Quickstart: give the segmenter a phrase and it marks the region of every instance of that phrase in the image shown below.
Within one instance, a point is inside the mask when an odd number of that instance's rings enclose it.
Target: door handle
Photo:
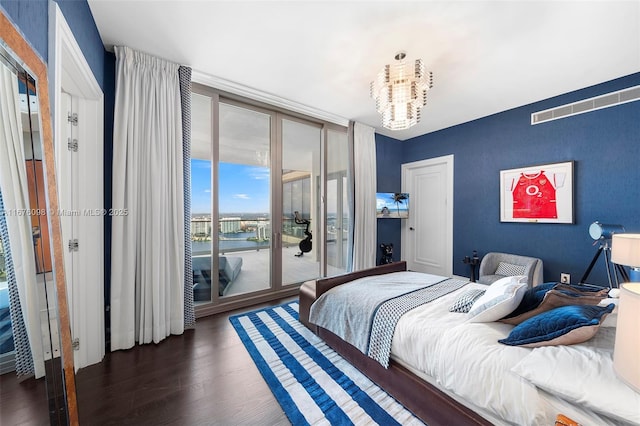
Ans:
[[[415,229],[412,227],[408,228],[412,231]]]

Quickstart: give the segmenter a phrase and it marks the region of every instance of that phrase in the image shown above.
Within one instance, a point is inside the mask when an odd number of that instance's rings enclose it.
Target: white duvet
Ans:
[[[563,399],[562,395],[550,393],[551,388],[540,388],[513,369],[532,353],[532,349],[502,345],[497,341],[507,336],[513,326],[500,323],[467,323],[467,314],[452,313],[447,310],[461,294],[472,288],[487,288],[481,284],[471,283],[437,300],[412,310],[403,316],[397,324],[391,350],[392,358],[414,371],[462,401],[495,423],[519,425],[554,425],[557,414],[563,414],[585,425],[621,425],[619,418],[612,420],[603,413],[596,413],[583,405]],[[549,357],[545,361],[533,365],[542,370],[548,368]],[[580,375],[579,368],[574,371],[566,371],[565,376]],[[553,358],[553,347],[549,347],[546,354]],[[530,362],[526,368],[532,369]]]

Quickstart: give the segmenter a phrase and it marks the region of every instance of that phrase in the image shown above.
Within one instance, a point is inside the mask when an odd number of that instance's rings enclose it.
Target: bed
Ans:
[[[429,425],[483,425],[498,424],[537,425],[554,424],[559,414],[585,425],[625,425],[640,424],[640,395],[617,379],[612,368],[612,356],[615,333],[615,314],[602,316],[592,338],[581,344],[544,346],[532,348],[499,343],[498,340],[509,339],[517,326],[497,321],[470,322],[468,314],[448,311],[466,292],[487,290],[487,285],[406,271],[406,262],[398,262],[336,277],[306,282],[300,288],[300,321],[329,344],[335,350]],[[352,313],[361,311],[370,291],[357,287],[366,281],[376,287],[408,285],[411,295],[419,293],[414,285],[419,280],[449,288],[424,296],[427,300],[397,314],[397,306],[385,312],[380,305],[375,309],[377,316],[399,316],[392,332],[387,359],[379,356],[377,340],[371,338],[363,349],[359,328],[363,323],[371,330],[381,328],[373,316],[367,321],[360,317],[351,318]],[[335,295],[346,291],[347,302],[339,302]],[[613,310],[613,305],[606,305],[607,315]]]

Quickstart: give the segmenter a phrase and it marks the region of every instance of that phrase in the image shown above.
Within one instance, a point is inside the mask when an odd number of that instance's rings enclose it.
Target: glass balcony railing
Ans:
[[[265,289],[269,287],[269,268],[272,228],[271,220],[264,218],[221,218],[216,226],[208,216],[194,216],[191,221],[192,264],[194,277],[194,300],[198,303],[206,303],[212,299],[211,291],[217,291],[219,296],[229,296],[243,294]],[[283,248],[281,273],[283,285],[293,284],[318,277],[320,269],[318,257],[313,255],[299,256],[299,242],[305,238],[305,225],[296,224],[293,219],[288,219],[283,222],[282,243]],[[346,263],[345,256],[347,252],[347,231],[335,225],[337,220],[329,217],[327,225],[326,257],[329,276],[344,272]],[[219,263],[219,273],[211,273],[211,254],[217,250],[212,250],[213,232],[217,232]],[[217,274],[217,285],[215,280]]]
[[[272,232],[270,219],[262,219],[222,218],[218,222],[217,228],[220,254],[231,252],[266,249],[270,247],[271,243],[270,239]],[[213,229],[211,217],[192,217],[191,222],[191,233],[192,251],[194,255],[211,253]],[[304,225],[295,224],[294,219],[285,219],[283,229],[283,247],[297,245],[304,237]]]

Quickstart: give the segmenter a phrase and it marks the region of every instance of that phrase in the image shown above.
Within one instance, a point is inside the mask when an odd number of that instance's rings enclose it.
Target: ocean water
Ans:
[[[257,235],[253,232],[246,232],[244,233],[229,233],[220,235],[219,244],[221,252],[230,251],[251,250],[270,247],[270,241],[263,241],[259,242],[255,241],[247,241],[247,238],[254,237]],[[192,241],[192,251],[194,254],[201,253],[211,253],[212,241]]]

